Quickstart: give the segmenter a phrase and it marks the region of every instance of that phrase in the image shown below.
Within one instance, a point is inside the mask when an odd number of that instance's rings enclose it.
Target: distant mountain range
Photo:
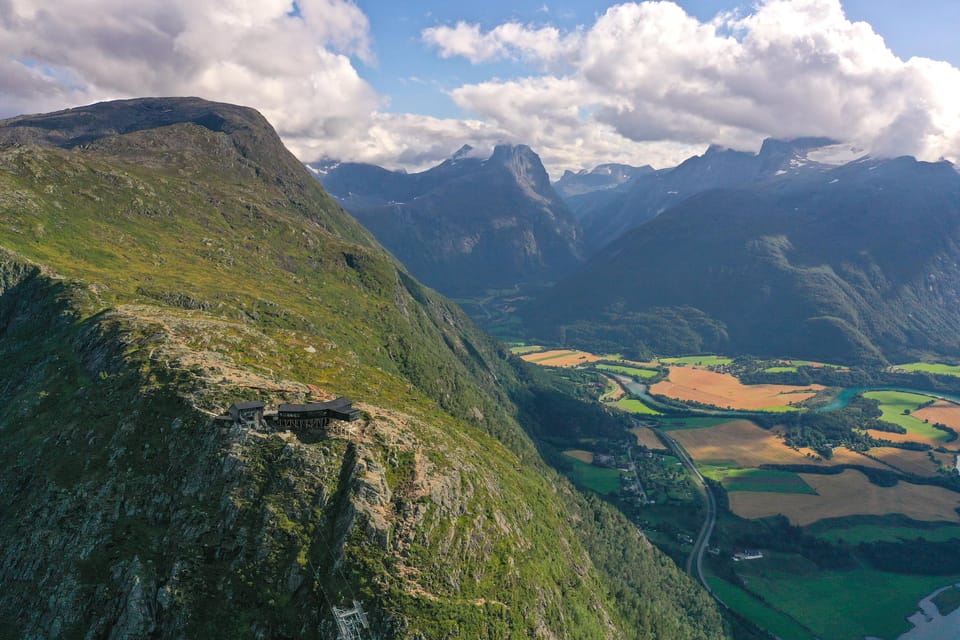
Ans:
[[[880,362],[893,355],[935,353],[960,356],[960,175],[949,162],[923,163],[907,157],[885,160],[863,159],[834,167],[826,163],[825,152],[811,153],[813,144],[768,142],[758,155],[712,149],[668,172],[635,178],[628,196],[606,222],[610,235],[617,228],[637,226],[598,253],[579,273],[554,287],[522,311],[532,332],[545,339],[564,339],[597,348],[666,353],[716,351],[762,355],[790,355],[845,362]]]
[[[599,165],[591,170],[582,170],[575,173],[569,170],[565,171],[560,180],[554,183],[554,187],[561,196],[568,199],[604,191],[614,190],[641,175],[646,175],[656,172],[651,166],[635,167],[623,164],[610,163]]]
[[[496,147],[489,159],[480,157],[467,145],[443,163],[424,172],[409,174],[367,164],[327,162],[308,165],[330,194],[376,236],[420,280],[446,294],[466,297],[481,294],[487,289],[508,288],[522,282],[545,283],[569,274],[583,261],[580,228],[566,204],[555,191],[538,156],[526,145]]]
[[[590,253],[596,252],[628,231],[652,219],[667,209],[698,193],[715,188],[736,188],[783,176],[797,177],[806,172],[822,172],[859,157],[857,151],[824,138],[802,138],[791,141],[766,140],[758,154],[711,146],[703,155],[691,157],[676,167],[657,171],[638,169],[627,179],[608,189],[576,192],[569,189],[560,189],[583,227],[584,239]]]

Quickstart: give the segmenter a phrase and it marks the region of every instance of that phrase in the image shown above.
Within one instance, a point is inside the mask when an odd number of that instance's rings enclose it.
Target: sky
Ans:
[[[301,161],[336,158],[416,171],[438,163],[466,143],[485,153],[499,143],[529,143],[554,176],[609,161],[669,167],[713,144],[755,151],[766,137],[828,136],[877,156],[910,154],[926,160],[960,160],[960,25],[960,4],[954,0],[683,0],[616,3],[593,0],[447,2],[379,0],[138,0],[59,0],[0,0],[0,117],[48,111],[109,99],[154,95],[192,95],[251,106],[263,112]]]

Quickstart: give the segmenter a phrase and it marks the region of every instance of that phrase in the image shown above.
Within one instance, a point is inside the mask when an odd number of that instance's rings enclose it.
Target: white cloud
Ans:
[[[458,120],[382,112],[387,102],[359,74],[350,56],[375,64],[368,19],[352,0],[298,0],[294,13],[292,0],[222,0],[214,4],[189,0],[71,0],[54,4],[37,0],[0,0],[0,116],[51,110],[105,99],[147,95],[194,95],[252,106],[261,110],[304,161],[326,156],[417,169],[438,161],[466,142],[482,150],[500,142],[524,142],[540,153],[552,173],[612,161],[669,166],[715,142],[738,148],[756,148],[765,136],[824,135],[846,140],[879,154],[911,153],[925,159],[960,157],[960,70],[948,64],[920,58],[900,60],[868,24],[848,21],[838,0],[761,0],[749,14],[723,14],[703,23],[670,1],[627,3],[611,7],[591,24],[565,31],[552,26],[508,22],[488,30],[463,22],[424,30],[420,37],[442,57],[461,57],[476,65],[508,59],[529,70],[530,76],[462,85],[448,93],[467,116]]]
[[[628,3],[612,7],[589,28],[550,37],[557,46],[529,45],[541,41],[544,28],[527,28],[525,37],[513,23],[482,33],[475,25],[459,24],[454,28],[437,28],[424,33],[425,40],[437,46],[442,56],[460,55],[474,62],[521,55],[556,69],[561,62],[569,69],[562,74],[465,85],[450,93],[462,108],[512,131],[525,131],[545,156],[560,156],[580,138],[588,149],[609,148],[618,137],[622,147],[616,159],[637,162],[652,160],[651,152],[663,158],[714,142],[738,148],[756,148],[764,137],[828,136],[853,142],[878,154],[912,154],[925,159],[960,158],[960,71],[948,64],[920,58],[904,61],[896,57],[867,23],[848,21],[839,0],[765,0],[749,15],[724,14],[704,24],[671,2]]]
[[[295,16],[291,0],[233,0],[211,3],[188,0],[75,0],[53,4],[36,0],[0,0],[0,77],[5,78],[0,100],[0,115],[45,111],[106,99],[148,95],[191,95],[252,106],[261,110],[286,138],[310,137],[316,144],[347,153],[353,140],[364,135],[383,99],[359,76],[348,55],[373,62],[367,17],[348,0],[298,0]]]
[[[422,34],[423,41],[437,47],[442,57],[447,58],[458,56],[463,57],[475,64],[504,59],[519,59],[543,62],[556,61],[576,53],[579,38],[577,33],[563,34],[557,28],[550,26],[536,28],[515,22],[509,22],[498,26],[486,33],[481,33],[480,26],[460,21],[453,27],[443,26],[428,28]]]

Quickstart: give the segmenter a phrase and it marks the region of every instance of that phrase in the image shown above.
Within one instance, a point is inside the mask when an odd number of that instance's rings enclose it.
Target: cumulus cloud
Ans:
[[[421,37],[425,42],[437,47],[441,56],[445,58],[460,56],[475,64],[503,59],[520,59],[547,62],[559,60],[574,54],[578,45],[579,33],[561,34],[560,30],[551,26],[538,27],[526,26],[515,21],[500,25],[486,33],[481,33],[480,26],[460,21],[454,27],[442,26],[425,29]]]
[[[560,62],[568,66],[566,73],[461,86],[450,93],[456,103],[476,116],[511,130],[526,130],[550,155],[576,139],[623,142],[619,160],[641,161],[662,158],[713,142],[739,148],[756,148],[764,137],[827,136],[849,141],[880,155],[910,154],[927,159],[960,157],[960,70],[948,64],[916,57],[906,61],[895,56],[868,23],[848,21],[839,0],[764,0],[748,15],[723,14],[708,22],[699,21],[672,2],[627,3],[611,7],[588,28],[551,36],[552,47],[527,44],[541,41],[543,28],[528,28],[525,38],[511,22],[509,32],[498,27],[485,33],[468,24],[426,31],[423,38],[445,56],[460,55],[473,62],[522,55],[555,67]]]
[[[421,34],[422,42],[445,58],[461,58],[476,66],[508,60],[526,76],[456,86],[448,94],[465,115],[457,120],[385,112],[386,102],[359,73],[352,59],[376,64],[367,18],[352,0],[228,0],[212,3],[189,0],[72,0],[55,4],[38,0],[0,0],[0,116],[51,110],[106,99],[146,95],[192,95],[253,106],[265,114],[297,155],[307,161],[325,156],[417,170],[437,162],[466,142],[482,150],[500,142],[528,143],[539,152],[552,173],[613,161],[670,166],[714,143],[745,149],[757,148],[764,137],[827,136],[847,141],[880,155],[912,154],[925,159],[960,157],[960,71],[949,64],[921,58],[901,60],[868,24],[847,19],[839,0],[760,0],[748,14],[722,14],[704,23],[669,1],[632,2],[613,6],[591,23],[569,30],[510,21],[487,30],[465,22],[431,27]]]
[[[374,62],[367,18],[354,3],[346,0],[235,0],[213,3],[184,0],[76,0],[54,4],[37,0],[0,0],[0,77],[5,78],[0,100],[0,115],[44,111],[107,99],[147,95],[193,95],[257,107],[287,139],[310,138],[313,145],[326,145],[331,152],[348,152],[354,140],[365,135],[371,120],[383,99],[359,76],[348,55]]]

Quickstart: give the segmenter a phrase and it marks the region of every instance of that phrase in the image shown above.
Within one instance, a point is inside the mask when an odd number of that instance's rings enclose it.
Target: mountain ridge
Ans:
[[[498,145],[487,159],[477,157],[473,150],[461,151],[433,168],[414,174],[391,172],[376,166],[353,163],[326,163],[309,165],[325,187],[419,278],[427,284],[447,294],[467,297],[482,294],[488,289],[504,289],[526,282],[542,283],[571,272],[582,259],[580,229],[566,205],[553,189],[538,156],[526,145]]]
[[[477,331],[456,306],[416,282],[372,237],[334,203],[264,124],[244,134],[262,143],[247,147],[185,115],[180,121],[71,145],[36,145],[43,137],[20,126],[13,143],[0,128],[0,350],[9,366],[0,371],[8,402],[0,408],[0,505],[5,515],[0,524],[0,637],[328,637],[335,633],[328,606],[360,597],[378,634],[389,638],[522,636],[715,638],[723,635],[718,614],[706,596],[609,508],[581,496],[543,464],[518,420],[522,408],[512,398],[536,390],[507,351]],[[295,401],[347,395],[365,412],[356,430],[339,437],[265,432],[213,419],[236,400]],[[590,524],[599,517],[639,568],[632,576],[618,576]],[[624,590],[641,598],[643,609],[611,596]],[[176,100],[125,104],[176,107]],[[217,105],[203,107],[233,117]]]
[[[860,362],[883,363],[889,357],[908,357],[931,353],[953,356],[960,352],[956,311],[960,308],[955,267],[960,257],[960,176],[949,163],[920,163],[909,157],[886,160],[868,159],[736,189],[717,189],[696,194],[613,242],[579,274],[561,283],[522,313],[541,336],[567,325],[566,335],[601,341],[604,333],[614,342],[644,352],[729,352]],[[571,303],[585,286],[591,293],[591,305]],[[606,286],[607,282],[628,282],[630,287]],[[675,341],[654,335],[654,326]],[[612,326],[614,316],[625,320],[619,328]]]

